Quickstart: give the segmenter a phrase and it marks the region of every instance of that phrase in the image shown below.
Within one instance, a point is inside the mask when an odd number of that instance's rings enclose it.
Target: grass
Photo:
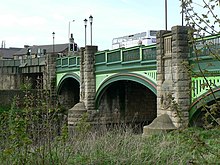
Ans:
[[[13,151],[1,148],[0,160],[1,164],[29,164],[34,165],[49,164],[88,165],[86,164],[95,165],[119,165],[123,164],[130,165],[163,164],[220,164],[220,129],[216,128],[211,130],[206,130],[195,128],[190,128],[183,130],[179,130],[164,134],[160,134],[144,137],[140,134],[133,134],[131,128],[121,129],[120,127],[110,130],[103,129],[102,130],[84,133],[77,136],[71,137],[65,136],[62,134],[54,139],[50,143],[46,142],[35,146],[31,144],[20,146]]]
[[[102,127],[102,129],[90,131],[91,128],[86,121],[86,114],[82,119],[76,128],[77,134],[71,137],[69,135],[67,126],[63,119],[65,118],[59,110],[47,109],[47,106],[40,106],[36,109],[31,108],[30,104],[23,109],[18,109],[14,106],[5,110],[2,108],[0,112],[0,159],[1,165],[77,165],[139,165],[154,164],[158,165],[169,164],[175,165],[196,164],[220,164],[220,127],[208,130],[199,128],[189,128],[181,130],[177,130],[169,133],[146,136],[139,134],[134,134],[132,129],[127,126],[115,126],[113,129]]]
[[[190,128],[185,130],[180,131],[176,131],[163,135],[163,134],[146,137],[142,137],[142,135],[136,135],[130,132],[132,131],[124,132],[118,130],[108,131],[101,135],[97,135],[94,133],[88,134],[84,140],[75,141],[72,146],[73,148],[77,149],[73,154],[67,163],[72,164],[130,164],[187,164],[191,163],[200,164],[207,164],[220,163],[220,153],[219,149],[220,145],[219,139],[220,131],[219,129],[208,130],[204,130],[194,129]]]

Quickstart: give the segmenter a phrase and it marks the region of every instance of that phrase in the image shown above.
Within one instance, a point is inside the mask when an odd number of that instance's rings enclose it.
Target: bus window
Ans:
[[[113,49],[123,47],[128,48],[126,47],[131,47],[141,45],[141,44],[144,45],[148,45],[155,44],[156,42],[156,36],[157,30],[150,30],[143,32],[134,34],[121,37],[115,38],[112,40],[112,47]]]
[[[150,36],[156,36],[157,31],[151,30],[150,31]]]

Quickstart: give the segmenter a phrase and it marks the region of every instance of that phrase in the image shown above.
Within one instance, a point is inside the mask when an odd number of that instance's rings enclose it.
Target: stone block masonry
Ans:
[[[74,129],[74,127],[86,111],[90,114],[94,114],[96,112],[95,107],[95,96],[96,92],[95,90],[96,86],[95,67],[95,53],[97,52],[98,48],[97,46],[87,46],[84,48],[80,48],[80,59],[81,57],[80,64],[80,102],[76,104],[73,108],[69,109],[68,114],[68,120],[69,130],[72,132]]]
[[[96,88],[96,84],[95,67],[95,53],[97,52],[98,48],[97,46],[87,46],[85,47],[84,58],[84,66],[82,71],[81,69],[81,75],[83,75],[84,79],[84,91],[85,95],[84,100],[85,106],[88,112],[94,112],[95,110],[95,94],[96,94],[94,90]]]
[[[120,109],[125,110],[120,112],[120,120],[124,114],[124,120],[130,117],[135,117],[137,104],[140,104],[139,109],[144,109],[138,111],[143,117],[140,121],[146,120],[151,121],[157,116],[164,114],[167,114],[176,127],[180,127],[188,124],[188,109],[190,105],[190,86],[191,80],[188,74],[188,70],[186,65],[188,65],[188,53],[189,49],[188,42],[188,27],[176,26],[169,31],[160,31],[157,35],[157,96],[151,95],[153,96],[145,97],[136,93],[146,94],[138,91],[144,91],[137,86],[133,86],[124,90],[112,87],[110,92],[106,91],[106,95],[103,95],[103,99],[100,105],[103,112],[103,116],[101,113],[102,117],[111,118],[114,114],[116,109]],[[95,122],[93,120],[99,117],[92,114],[96,114],[95,104],[96,88],[95,61],[95,54],[98,50],[97,46],[88,46],[80,49],[80,54],[81,58],[80,63],[80,102],[69,110],[68,124],[74,126],[82,115],[87,111],[90,115],[90,122]],[[134,96],[135,93],[138,99],[134,101],[131,96]],[[124,89],[125,85],[121,82],[116,85],[122,85]],[[114,89],[118,89],[120,94],[115,93]],[[150,102],[153,102],[151,107],[148,107]],[[155,110],[157,105],[157,114]],[[146,91],[148,94],[150,91]]]
[[[188,40],[188,28],[181,26],[172,27],[171,31],[160,31],[157,35],[157,115],[159,116],[163,114],[168,114],[171,119],[176,127],[180,127],[188,124],[188,111],[190,104],[190,77],[188,74],[188,70],[186,65],[188,65],[188,55],[189,51]],[[165,37],[169,38],[171,45],[165,44]],[[165,52],[165,46],[167,47]]]
[[[6,90],[19,89],[21,80],[20,80],[21,78],[19,74],[1,74],[0,79],[0,89],[2,90]]]

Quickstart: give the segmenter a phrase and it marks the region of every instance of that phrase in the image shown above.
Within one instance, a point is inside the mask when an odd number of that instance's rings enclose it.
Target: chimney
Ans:
[[[30,47],[29,45],[24,45],[24,49],[25,47],[26,49]]]
[[[2,40],[1,48],[5,48],[5,42],[6,41]]]

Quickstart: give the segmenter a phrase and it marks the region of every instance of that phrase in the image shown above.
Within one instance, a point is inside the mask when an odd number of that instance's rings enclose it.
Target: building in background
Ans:
[[[57,44],[53,45],[32,45],[34,46],[25,45],[24,48],[21,49],[14,54],[14,59],[19,59],[36,58],[41,57],[46,55],[47,54],[53,54],[57,57],[67,56],[68,54],[68,44]]]
[[[3,60],[13,59],[14,54],[23,48],[13,48],[9,47],[11,48],[0,48],[0,59]]]

